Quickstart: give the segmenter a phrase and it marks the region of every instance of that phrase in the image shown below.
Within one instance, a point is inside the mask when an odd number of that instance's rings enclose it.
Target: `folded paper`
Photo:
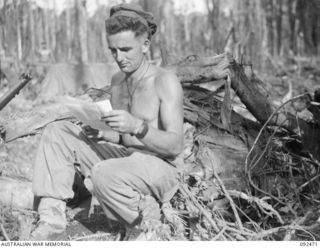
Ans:
[[[105,122],[100,119],[104,116],[113,109],[109,100],[105,100],[97,102],[90,102],[81,100],[71,97],[65,97],[61,102],[70,112],[72,115],[84,124],[88,125],[97,130],[104,131],[110,130],[110,128]]]

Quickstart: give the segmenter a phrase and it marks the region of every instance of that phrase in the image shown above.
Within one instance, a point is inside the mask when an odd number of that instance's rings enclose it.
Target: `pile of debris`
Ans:
[[[299,95],[275,106],[262,89],[264,83],[256,77],[254,73],[236,62],[230,54],[222,54],[214,57],[200,58],[192,55],[180,62],[166,66],[177,73],[183,86],[185,95],[184,103],[185,133],[184,165],[180,173],[180,185],[179,190],[171,201],[175,218],[170,212],[167,222],[171,227],[171,235],[165,239],[212,240],[289,240],[320,239],[319,233],[320,225],[319,219],[320,213],[319,172],[320,140],[319,103],[308,94]],[[39,114],[24,122],[24,129],[19,132],[18,121],[9,123],[7,135],[8,141],[39,132],[47,124],[53,121],[73,117],[52,113]],[[312,118],[307,121],[299,118],[293,113],[286,111],[286,105],[302,97],[305,101]],[[99,90],[91,89],[88,93],[94,101],[108,96],[108,87]]]
[[[260,88],[263,84],[252,72],[248,74],[241,65],[237,64],[230,55],[224,54],[211,58],[190,57],[174,66],[186,92],[185,116],[187,121],[195,125],[195,140],[193,150],[195,159],[193,168],[185,173],[181,181],[180,192],[175,199],[176,207],[181,209],[189,223],[189,234],[191,239],[210,240],[284,240],[319,239],[318,231],[320,224],[318,220],[320,214],[318,205],[319,201],[319,124],[317,120],[319,105],[310,95],[304,94],[290,99],[275,107]],[[285,105],[303,97],[307,101],[308,110],[315,118],[306,121],[287,111]],[[221,85],[221,79],[224,83],[223,94],[219,90],[209,91],[198,87],[208,87],[208,83]]]

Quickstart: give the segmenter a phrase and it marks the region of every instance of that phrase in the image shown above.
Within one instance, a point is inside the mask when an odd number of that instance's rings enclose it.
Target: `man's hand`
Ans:
[[[98,131],[100,130],[95,129],[88,125],[85,125],[81,127],[84,133],[88,138],[93,139],[100,139],[102,136],[101,132]]]
[[[123,133],[137,134],[142,126],[143,122],[144,121],[140,119],[136,117],[135,117],[128,112],[124,110],[113,110],[108,112],[108,114],[101,118],[101,119],[105,121],[107,125],[109,125],[113,130],[118,132]]]

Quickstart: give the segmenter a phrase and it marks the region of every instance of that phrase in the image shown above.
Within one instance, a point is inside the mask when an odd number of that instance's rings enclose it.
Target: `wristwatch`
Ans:
[[[144,120],[142,124],[142,128],[139,130],[137,134],[134,135],[139,139],[141,139],[145,137],[149,129],[148,123]]]

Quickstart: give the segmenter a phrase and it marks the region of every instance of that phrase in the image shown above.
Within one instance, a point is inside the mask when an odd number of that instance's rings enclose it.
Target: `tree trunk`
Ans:
[[[162,10],[161,11],[162,7],[161,4],[164,4],[164,0],[163,2],[155,0],[140,0],[139,2],[143,9],[154,14],[154,17],[156,21],[160,21],[159,14]],[[152,41],[149,51],[150,51],[150,59],[155,59],[155,51],[156,47],[155,40],[153,40],[157,37],[153,37],[152,39],[153,43]],[[158,30],[157,33],[161,32],[160,31],[160,29],[158,26]]]
[[[189,17],[185,14],[184,18],[183,16],[184,23],[185,39],[186,42],[190,42],[190,33],[188,21],[189,21]]]
[[[44,17],[43,15],[44,21],[44,29],[45,41],[47,49],[50,49],[51,51],[51,41],[49,35],[50,37],[49,27],[50,23],[49,18],[49,11],[47,7],[44,11]]]
[[[272,56],[275,57],[277,56],[277,49],[278,51],[277,44],[278,39],[277,26],[277,0],[272,0],[271,4],[272,14],[271,13],[272,23],[271,30],[273,38],[271,45],[272,45],[273,51]]]
[[[43,23],[43,16],[41,11],[36,11],[35,14],[35,21],[36,19],[35,26],[36,30],[35,41],[36,47],[34,48],[38,51],[39,50],[41,46],[41,41],[42,43],[44,38],[43,31],[44,30]]]
[[[21,30],[20,17],[19,13],[19,9],[17,6],[16,19],[17,17],[16,21],[16,25],[17,39],[17,60],[19,66],[22,59],[22,43]]]
[[[212,33],[211,38],[212,42],[211,45],[213,49],[217,52],[219,52],[223,51],[224,45],[221,44],[221,38],[219,34],[219,25],[220,5],[220,0],[206,0],[206,4],[208,12],[208,19],[210,27],[211,35]]]
[[[289,30],[290,34],[289,39],[290,43],[290,49],[295,53],[293,54],[297,54],[296,35],[297,37],[296,28],[296,17],[295,10],[296,0],[287,0],[288,11],[288,15],[290,28]]]
[[[3,7],[1,10],[0,8],[0,50],[1,52],[4,51],[5,43],[5,29],[6,17],[5,12]]]
[[[274,40],[273,23],[273,5],[272,1],[268,0],[266,3],[266,16],[267,20],[268,36],[268,49],[270,54],[273,55],[274,53]]]
[[[79,62],[82,63],[87,63],[88,61],[88,51],[87,32],[87,19],[86,6],[86,1],[84,0],[76,0],[76,5],[77,21],[78,41],[79,39],[80,53]]]
[[[51,55],[54,63],[55,60],[56,61],[57,54],[56,51],[56,31],[57,19],[55,10],[56,8],[56,1],[54,1],[54,9],[50,14],[50,24],[51,22],[50,29],[51,47]]]
[[[71,37],[70,30],[71,32],[70,17],[70,8],[69,5],[66,9],[66,24],[65,28],[66,32],[66,38],[65,42],[67,50],[67,60],[70,61],[72,56],[71,41]]]
[[[261,44],[261,53],[260,62],[261,66],[260,68],[261,70],[265,70],[267,67],[267,65],[266,61],[268,50],[268,30],[266,16],[266,12],[263,6],[262,0],[261,0],[256,3],[257,15],[260,21],[261,32],[260,36]]]
[[[21,42],[22,56],[22,60],[24,60],[29,56],[30,50],[30,43],[31,43],[30,39],[30,35],[28,23],[29,18],[28,15],[28,11],[30,3],[26,2],[25,3],[21,3],[20,15],[21,21],[21,36],[22,44]]]
[[[169,52],[169,53],[173,53],[174,49],[175,51],[176,46],[175,31],[176,33],[175,26],[175,22],[173,16],[173,3],[168,1],[164,3],[163,14],[164,15],[163,18],[166,32],[167,33],[163,34],[164,43]]]
[[[297,16],[299,19],[300,26],[300,30],[303,34],[304,47],[304,51],[307,55],[314,56],[312,55],[317,55],[317,48],[318,44],[316,43],[320,43],[317,39],[317,33],[319,33],[319,27],[318,25],[320,21],[319,20],[320,4],[318,0],[311,0],[307,1],[299,0],[297,2],[296,10]]]
[[[34,61],[35,59],[35,36],[34,21],[34,17],[33,13],[32,4],[33,3],[29,2],[29,19],[30,41],[30,53],[31,61]]]
[[[277,4],[278,4],[277,7],[276,25],[277,39],[277,57],[280,54],[282,42],[282,33],[283,27],[282,27],[283,9],[283,0],[279,0]]]

